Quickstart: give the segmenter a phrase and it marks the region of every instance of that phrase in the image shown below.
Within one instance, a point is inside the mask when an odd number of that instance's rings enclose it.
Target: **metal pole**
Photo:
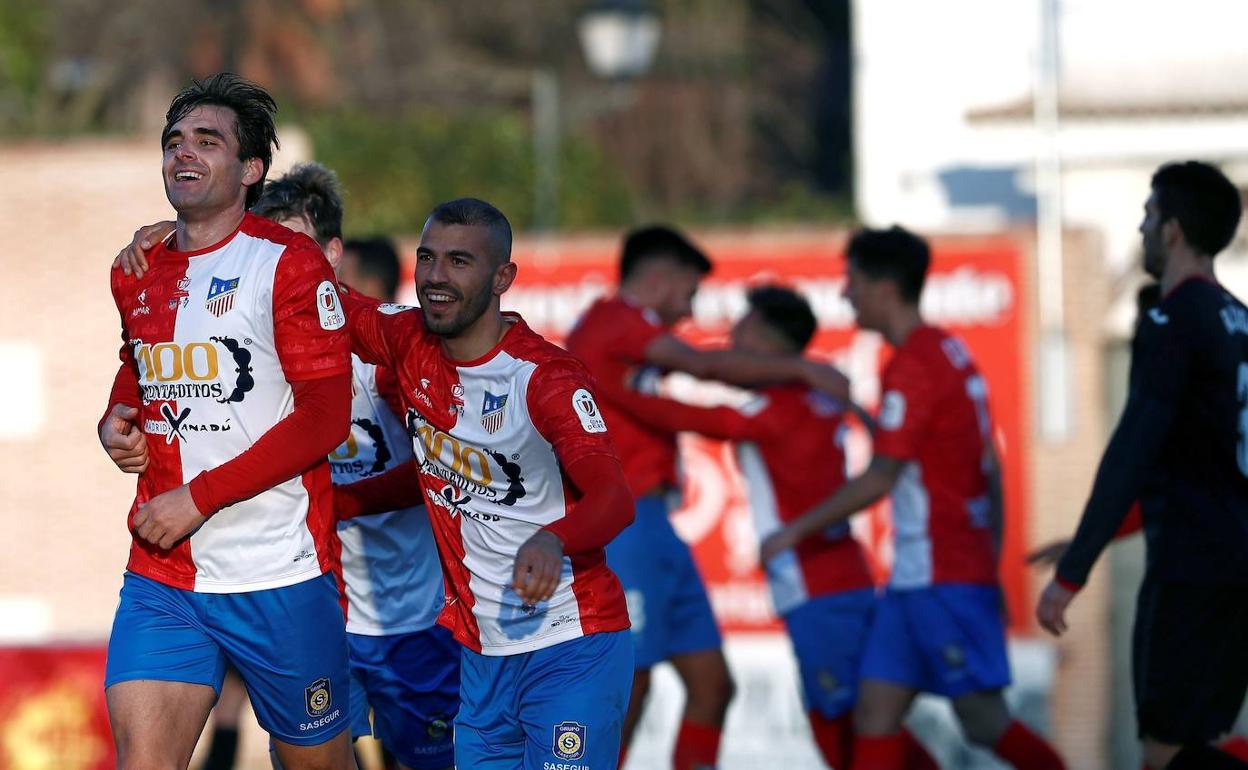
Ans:
[[[1041,438],[1050,441],[1059,441],[1069,437],[1071,430],[1070,383],[1064,316],[1062,221],[1062,181],[1059,139],[1060,122],[1059,103],[1059,63],[1058,0],[1040,0],[1040,36],[1035,74],[1033,118],[1036,131],[1037,150],[1035,168],[1037,209],[1036,240],[1037,309],[1040,331],[1040,351],[1038,373]]]
[[[531,90],[535,173],[534,204],[534,225],[539,230],[553,230],[559,222],[558,197],[560,124],[559,85],[556,73],[549,69],[537,69],[532,72]]]

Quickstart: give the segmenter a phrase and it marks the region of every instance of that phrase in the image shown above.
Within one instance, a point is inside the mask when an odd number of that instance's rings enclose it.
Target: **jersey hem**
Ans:
[[[490,657],[502,657],[532,652],[548,648],[564,642],[589,636],[593,634],[628,630],[630,626],[626,623],[621,626],[602,627],[589,631],[577,627],[540,637],[507,644],[481,644],[477,654]]]
[[[346,633],[371,637],[384,637],[415,633],[427,630],[437,625],[437,615],[427,623],[408,624],[397,626],[358,626],[352,623],[348,622],[346,626]]]
[[[193,588],[187,589],[170,583],[157,574],[149,574],[133,570],[137,574],[141,575],[173,587],[192,591],[196,593],[215,594],[223,594],[242,593],[286,587],[317,578],[324,574],[317,565],[316,569],[259,581],[243,583],[225,583],[195,579]]]

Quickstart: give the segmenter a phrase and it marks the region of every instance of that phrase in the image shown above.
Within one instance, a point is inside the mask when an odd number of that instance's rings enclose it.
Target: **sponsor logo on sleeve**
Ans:
[[[232,310],[240,281],[239,277],[224,279],[218,278],[214,276],[211,280],[205,303],[206,309],[217,318]]]
[[[886,430],[897,430],[903,425],[905,417],[906,403],[904,395],[897,391],[888,391],[883,396],[879,413],[879,421],[880,427]]]
[[[342,328],[347,322],[343,311],[333,282],[326,280],[320,283],[317,289],[317,307],[321,328],[331,331]]]
[[[587,733],[586,727],[574,721],[564,721],[554,727],[554,735],[553,752],[561,760],[577,760],[583,757],[586,749]]]
[[[377,312],[386,315],[393,315],[415,309],[414,306],[391,303],[383,303],[376,307]]]
[[[572,404],[575,412],[584,430],[588,433],[603,433],[607,431],[607,427],[592,395],[588,390],[582,388],[575,391],[572,397]]]

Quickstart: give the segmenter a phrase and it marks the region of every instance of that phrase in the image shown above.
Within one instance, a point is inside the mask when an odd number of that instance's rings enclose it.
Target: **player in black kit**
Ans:
[[[1123,414],[1106,449],[1074,540],[1057,565],[1056,576],[1043,592],[1036,612],[1041,625],[1056,636],[1066,630],[1065,610],[1135,500],[1140,499],[1147,546],[1147,571],[1139,596],[1133,648],[1134,687],[1139,731],[1148,768],[1248,768],[1208,743],[1231,728],[1248,687],[1248,309],[1216,281],[1212,260],[1233,238],[1243,209],[1239,191],[1213,166],[1191,161],[1164,165],[1154,175],[1142,225],[1145,270],[1162,282],[1163,302],[1142,318],[1133,348],[1129,395]]]

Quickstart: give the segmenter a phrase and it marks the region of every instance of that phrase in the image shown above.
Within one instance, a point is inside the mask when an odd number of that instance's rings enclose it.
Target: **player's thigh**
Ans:
[[[942,584],[913,592],[907,602],[907,612],[911,628],[930,676],[929,682],[922,689],[954,699],[966,694],[1003,690],[1011,681],[999,587],[988,585]]]
[[[521,691],[520,676],[531,653],[508,656],[487,656],[464,648],[461,660],[460,707],[454,722],[454,746],[455,766],[459,768],[479,768],[483,770],[515,770],[523,765],[525,748],[525,733],[520,724],[518,695]]]
[[[625,594],[633,639],[636,667],[646,669],[668,658],[669,613],[678,578],[674,570],[674,557],[679,555],[679,542],[668,519],[666,505],[660,496],[646,496],[635,500],[635,520],[607,545],[606,554],[608,565],[619,579]]]
[[[180,682],[149,680],[129,680],[114,684],[107,689],[106,698],[118,756],[118,767],[124,769],[186,767],[216,699],[216,693],[210,686]]]
[[[461,648],[446,629],[436,626],[424,631],[388,637],[364,637],[349,634],[353,670],[366,667],[365,694],[373,710],[374,733],[402,765],[413,770],[435,770],[451,766],[454,761],[454,738],[453,723],[459,708],[460,669]]]
[[[282,770],[351,770],[355,767],[351,746],[350,730],[342,730],[329,739],[314,745],[302,745],[289,743],[277,738],[272,738],[272,750]]]
[[[220,596],[211,630],[244,681],[258,722],[275,740],[285,745],[311,747],[326,743],[350,726],[350,689],[345,625],[334,579],[329,574],[281,588]]]
[[[1230,729],[1239,711],[1248,681],[1248,602],[1244,588],[1236,586],[1202,586],[1167,582],[1148,576],[1141,587],[1134,637],[1133,664],[1140,736],[1169,746],[1209,742]]]
[[[897,733],[902,727],[904,718],[919,691],[915,688],[888,681],[873,679],[864,677],[859,683],[858,700],[854,710],[854,726],[857,733],[870,736],[889,735]]]
[[[224,677],[225,657],[202,624],[196,606],[202,597],[180,589],[173,588],[131,573],[126,573],[109,640],[105,680],[111,723],[120,754],[129,760],[159,756],[189,756]],[[162,730],[168,720],[176,720],[179,726],[168,737]]]
[[[1001,691],[968,692],[953,699],[952,705],[964,733],[969,741],[980,746],[992,747],[996,745],[1009,727],[1011,720],[1010,713]]]
[[[813,710],[826,719],[833,719],[850,711],[856,702],[861,661],[874,605],[874,590],[868,589],[827,595],[813,599],[787,613],[784,618],[799,666],[803,697],[808,710]]]
[[[533,652],[526,666],[520,694],[520,719],[526,735],[524,767],[540,769],[548,766],[573,764],[603,770],[614,768],[618,759],[621,734],[633,676],[632,650],[628,633],[622,631],[594,634]]]
[[[667,581],[665,588],[661,618],[664,629],[662,656],[675,662],[677,658],[705,652],[714,653],[713,657],[722,662],[722,640],[703,580],[693,556],[692,549],[672,531],[672,536],[665,546],[665,560],[662,567]],[[726,674],[726,666],[721,670]],[[686,679],[687,687],[691,681]]]

